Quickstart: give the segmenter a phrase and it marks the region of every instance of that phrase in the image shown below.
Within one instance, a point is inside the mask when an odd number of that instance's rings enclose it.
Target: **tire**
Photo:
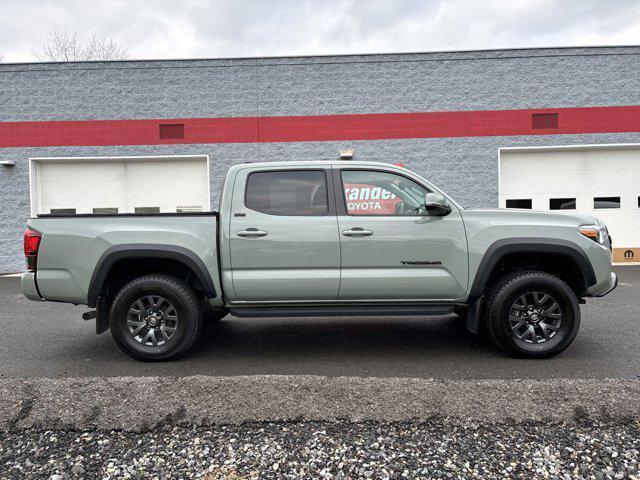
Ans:
[[[507,276],[498,283],[489,295],[484,311],[483,322],[493,343],[501,349],[511,355],[530,358],[547,358],[558,354],[567,348],[576,337],[580,323],[580,311],[577,297],[571,288],[561,279],[542,271],[520,271]]]
[[[183,355],[193,346],[202,329],[202,312],[196,296],[186,284],[172,277],[163,275],[148,275],[136,279],[128,283],[119,291],[111,305],[110,316],[110,329],[115,342],[127,355],[142,361],[165,361],[175,359]]]

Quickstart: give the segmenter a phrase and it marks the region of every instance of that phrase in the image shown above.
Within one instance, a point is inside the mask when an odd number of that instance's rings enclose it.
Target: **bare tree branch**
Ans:
[[[89,41],[83,42],[79,37],[78,32],[71,32],[64,30],[53,30],[48,35],[42,46],[39,50],[33,50],[34,56],[40,61],[76,61],[99,60],[120,60],[128,58],[128,48],[117,43],[112,38],[104,37],[100,37],[95,34],[92,35]]]

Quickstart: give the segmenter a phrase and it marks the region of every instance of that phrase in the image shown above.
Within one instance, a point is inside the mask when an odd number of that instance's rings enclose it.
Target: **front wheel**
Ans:
[[[580,321],[580,310],[576,295],[567,284],[555,276],[539,271],[521,271],[508,276],[497,285],[489,296],[484,317],[490,337],[498,347],[510,354],[532,358],[543,358],[553,356],[561,352],[571,344],[578,332]]]
[[[172,277],[161,275],[149,275],[135,279],[124,286],[117,294],[112,304],[110,314],[110,330],[115,341],[124,352],[136,359],[146,361],[159,361],[175,359],[188,351],[199,336],[202,325],[202,315],[199,303],[193,291],[184,283]]]

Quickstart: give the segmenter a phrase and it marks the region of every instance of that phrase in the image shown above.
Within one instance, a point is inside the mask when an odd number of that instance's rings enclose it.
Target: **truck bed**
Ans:
[[[190,212],[184,213],[128,214],[41,215],[28,221],[28,227],[42,233],[41,247],[34,279],[39,297],[46,300],[68,302],[91,305],[95,303],[91,290],[96,278],[107,263],[113,268],[113,261],[127,261],[137,255],[142,258],[154,251],[162,251],[168,257],[182,258],[186,257],[202,271],[204,276],[211,279],[211,288],[220,292],[218,266],[217,229],[217,212]],[[128,252],[125,256],[118,252]]]

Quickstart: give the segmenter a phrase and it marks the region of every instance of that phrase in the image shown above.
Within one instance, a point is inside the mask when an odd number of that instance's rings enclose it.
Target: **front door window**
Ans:
[[[364,215],[369,216],[373,215],[380,216],[422,216],[427,214],[424,205],[425,195],[430,191],[415,182],[403,176],[387,172],[359,170],[347,170],[342,172],[342,176],[347,213],[354,216]]]

